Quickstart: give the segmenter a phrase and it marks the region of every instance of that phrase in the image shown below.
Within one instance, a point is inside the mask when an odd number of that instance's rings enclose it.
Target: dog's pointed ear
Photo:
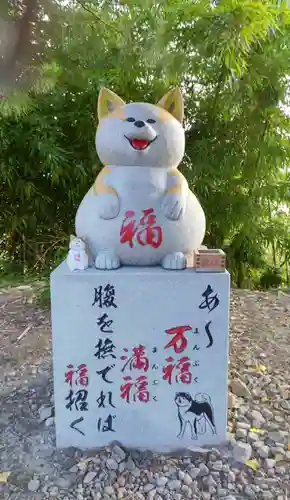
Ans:
[[[175,87],[168,92],[161,98],[156,105],[164,109],[176,118],[180,122],[182,122],[184,117],[184,110],[183,97],[181,91],[179,87]]]
[[[100,92],[98,98],[98,117],[99,121],[106,117],[110,114],[114,112],[118,107],[125,105],[125,102],[116,94],[110,90],[104,87],[100,89]]]
[[[75,236],[71,234],[70,237],[70,242],[72,242],[75,238]]]

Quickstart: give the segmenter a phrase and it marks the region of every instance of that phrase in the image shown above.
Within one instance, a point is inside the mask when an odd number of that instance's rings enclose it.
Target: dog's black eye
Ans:
[[[152,124],[157,122],[155,121],[157,120],[152,119],[148,119],[147,122],[148,123]]]
[[[126,120],[126,121],[131,122],[135,122],[135,118],[131,117],[128,117]]]

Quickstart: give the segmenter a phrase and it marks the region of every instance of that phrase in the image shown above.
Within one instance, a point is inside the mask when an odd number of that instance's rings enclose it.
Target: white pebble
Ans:
[[[234,408],[238,408],[239,406],[238,398],[232,393],[230,391],[228,394],[228,408],[230,409]]]
[[[216,482],[212,476],[213,475],[208,475],[203,478],[203,482],[206,486],[210,487],[212,486],[216,486]]]
[[[51,407],[47,407],[43,406],[39,408],[39,417],[41,423],[47,419],[52,416],[53,408]]]
[[[258,434],[253,432],[249,432],[248,437],[248,439],[250,442],[254,442],[259,440],[259,438]]]
[[[89,484],[93,481],[97,474],[95,473],[97,472],[90,471],[92,472],[88,472],[85,476],[83,482],[85,484]]]
[[[112,470],[118,470],[118,464],[116,460],[112,458],[108,458],[110,459],[107,459],[106,464],[107,468],[111,469]]]
[[[148,493],[156,487],[150,483],[147,483],[144,487],[144,489],[143,487],[145,493]]]
[[[59,491],[58,488],[59,487],[54,486],[50,488],[50,495],[51,497],[55,497],[57,496]]]
[[[204,476],[208,474],[209,473],[209,469],[208,468],[205,464],[201,463],[199,466],[199,476]]]
[[[269,459],[268,457],[265,461],[265,464],[267,469],[271,469],[275,466],[276,462],[276,460],[274,459]]]
[[[50,426],[54,425],[54,417],[50,417],[46,419],[45,424],[46,427],[50,427]]]
[[[281,466],[276,466],[275,469],[276,474],[280,474],[281,475],[286,473],[286,468]]]
[[[224,488],[218,488],[217,491],[218,497],[221,498],[226,497],[228,492],[228,490]]]
[[[265,419],[261,413],[257,410],[253,410],[250,412],[250,416],[253,421],[258,422],[261,424],[265,423]]]
[[[236,432],[236,436],[239,438],[246,438],[247,436],[247,430],[242,428],[238,428]]]
[[[139,478],[141,474],[141,473],[140,469],[136,468],[132,470],[131,473],[134,478]],[[119,468],[120,470],[120,467]]]
[[[126,464],[126,468],[130,471],[134,471],[136,467],[136,466],[131,456],[132,455],[130,455],[127,460]]]
[[[249,424],[245,422],[237,422],[237,428],[248,430],[250,429],[250,424]]]
[[[111,496],[114,495],[115,491],[113,487],[109,485],[104,488],[104,493],[105,493]]]
[[[235,480],[235,474],[233,470],[230,470],[228,474],[228,482],[233,482],[234,484]]]
[[[61,478],[57,479],[56,484],[59,488],[64,489],[65,489],[69,488],[71,484],[71,479],[70,481],[69,475],[67,478],[59,477]]]
[[[112,458],[113,458],[119,463],[126,459],[126,453],[120,446],[116,445],[112,448]]]
[[[181,489],[182,492],[187,498],[191,498],[192,494],[191,488],[185,484],[184,484]]]
[[[117,482],[119,487],[124,487],[126,483],[126,480],[124,476],[119,476]]]
[[[169,480],[167,484],[167,488],[170,490],[177,491],[181,489],[181,481],[179,480]]]
[[[272,419],[273,418],[273,414],[269,409],[265,408],[263,408],[262,411],[262,415],[268,420]]]
[[[161,488],[165,487],[165,486],[167,483],[168,482],[168,478],[167,478],[163,476],[159,476],[161,477],[157,477],[156,482],[157,487]]]
[[[185,473],[183,480],[183,481],[186,486],[190,486],[191,485],[193,481],[191,477],[188,473]]]
[[[269,454],[269,447],[265,445],[262,446],[257,449],[257,453],[258,453],[260,457],[265,458],[267,458]]]
[[[235,379],[231,381],[230,386],[231,384],[232,393],[239,397],[251,398],[251,393],[250,391],[244,382],[239,379]]]
[[[199,475],[200,471],[200,469],[195,467],[191,469],[190,469],[189,473],[192,479],[194,479]]]
[[[279,415],[275,415],[274,420],[279,423],[283,423],[284,421],[284,420],[283,416]]]
[[[239,462],[244,462],[250,458],[252,453],[252,448],[250,444],[241,442],[236,442],[233,449],[233,455],[235,460]]]
[[[85,472],[87,469],[88,465],[86,461],[80,461],[77,465],[77,466],[80,471]]]
[[[269,491],[264,491],[262,494],[262,496],[263,500],[270,500],[274,499],[274,498],[271,492]]]
[[[263,446],[264,446],[264,442],[260,440],[256,441],[252,443],[253,448],[257,450],[259,448]]]
[[[250,498],[255,499],[256,497],[256,495],[252,488],[248,485],[245,488],[245,494]]]
[[[36,479],[31,479],[33,480],[29,481],[28,486],[28,490],[32,492],[36,492],[38,489],[40,485],[40,481]]]
[[[212,464],[211,469],[215,471],[221,471],[223,467],[223,464],[221,460],[218,460]]]
[[[185,472],[181,470],[178,471],[178,476],[181,481],[182,481],[184,480]]]

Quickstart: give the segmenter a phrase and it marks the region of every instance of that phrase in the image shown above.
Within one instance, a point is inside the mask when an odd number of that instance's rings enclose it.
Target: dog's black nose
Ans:
[[[139,120],[135,122],[134,125],[139,128],[141,128],[145,126],[145,122],[140,120]]]

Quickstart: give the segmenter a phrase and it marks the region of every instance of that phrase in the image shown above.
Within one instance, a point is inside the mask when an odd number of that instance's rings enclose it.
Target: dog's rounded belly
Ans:
[[[99,213],[102,196],[97,196],[92,189],[85,196],[77,212],[76,219],[76,234],[80,237],[85,237],[94,259],[99,251],[108,249],[112,251],[119,257],[122,264],[142,266],[158,265],[166,254],[177,252],[187,253],[199,247],[202,243],[205,232],[205,218],[204,213],[197,199],[192,192],[188,192],[185,209],[179,219],[175,221],[165,218],[161,205],[165,190],[165,186],[160,183],[155,187],[151,180],[146,187],[143,183],[138,186],[123,186],[123,190],[118,190],[120,201],[120,210],[118,216],[108,220],[100,218]]]

